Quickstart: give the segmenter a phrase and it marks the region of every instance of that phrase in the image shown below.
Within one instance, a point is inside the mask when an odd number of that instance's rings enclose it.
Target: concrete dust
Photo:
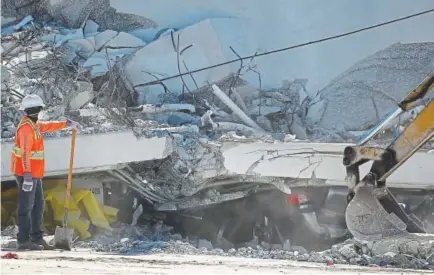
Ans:
[[[398,274],[407,275],[414,274],[426,274],[430,271],[414,271],[399,269],[386,269],[374,267],[357,267],[344,265],[326,266],[324,264],[302,263],[290,261],[236,258],[230,258],[215,256],[166,255],[162,254],[124,257],[119,255],[97,254],[84,251],[62,252],[53,251],[33,252],[18,252],[20,259],[2,260],[1,269],[1,274],[32,274],[36,273],[53,274],[169,274],[194,274],[200,268],[201,274],[310,274],[360,274]]]

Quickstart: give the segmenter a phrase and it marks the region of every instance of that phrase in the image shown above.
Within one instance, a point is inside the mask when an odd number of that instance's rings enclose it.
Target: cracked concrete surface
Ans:
[[[345,132],[350,131],[359,131],[369,129],[378,123],[392,110],[396,107],[396,103],[403,98],[427,76],[434,71],[434,43],[428,42],[426,43],[413,43],[405,44],[397,43],[366,58],[357,63],[332,81],[324,88],[318,92],[319,99],[326,101],[322,116],[318,124],[327,129],[332,129]]]
[[[45,0],[40,1],[30,0],[6,0],[2,2],[2,16],[9,17],[16,17],[20,19],[32,13],[36,19],[47,19],[47,16],[52,18],[66,27],[71,28],[79,28],[85,21],[89,19],[94,21],[100,25],[101,30],[105,30],[109,29],[119,31],[127,31],[139,28],[152,28],[157,26],[156,22],[142,16],[118,12],[114,8],[110,6],[110,0],[79,0],[73,1],[57,0],[53,1]]]

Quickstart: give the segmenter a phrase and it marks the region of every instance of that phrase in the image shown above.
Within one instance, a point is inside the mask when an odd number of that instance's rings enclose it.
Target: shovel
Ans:
[[[56,226],[55,234],[54,239],[54,246],[59,249],[69,250],[70,252],[73,238],[74,229],[68,228],[67,225],[68,215],[70,204],[70,197],[72,182],[72,173],[74,156],[75,142],[77,131],[76,129],[72,129],[72,134],[70,152],[70,158],[67,183],[65,194],[65,202],[64,207],[65,209],[63,223],[63,227]]]

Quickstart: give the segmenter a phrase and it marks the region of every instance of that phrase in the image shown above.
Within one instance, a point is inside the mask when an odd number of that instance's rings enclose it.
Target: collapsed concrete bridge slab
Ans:
[[[301,185],[345,186],[345,169],[342,163],[342,153],[344,148],[350,144],[332,143],[281,142],[239,141],[228,141],[220,143],[219,150],[223,163],[224,169],[216,169],[203,175],[203,179],[210,180],[217,178],[235,176],[252,176],[291,179],[299,179]],[[74,173],[79,174],[110,170],[118,168],[131,163],[164,159],[174,153],[174,147],[173,138],[169,136],[149,138],[145,137],[137,138],[132,132],[125,131],[86,135],[81,135],[77,137],[74,167]],[[433,179],[434,172],[430,167],[434,160],[434,154],[424,151],[417,153],[410,159],[389,178],[387,186],[399,188],[419,188],[434,189]],[[70,143],[70,137],[48,138],[45,143],[46,165],[46,177],[67,175]],[[2,170],[1,181],[13,180],[13,176],[9,170],[12,142],[5,141],[1,143],[2,154]],[[362,174],[367,173],[370,165],[364,165],[361,170]]]
[[[140,138],[136,138],[132,132],[112,132],[110,133],[88,135],[78,135],[76,143],[73,174],[78,174],[110,170],[127,163],[157,159],[163,159],[172,153],[170,138],[166,137]],[[68,137],[45,139],[46,177],[66,175],[68,170],[69,160],[70,138]],[[10,171],[9,167],[10,163],[10,154],[12,146],[12,142],[3,142],[1,145],[1,154],[2,158],[1,165],[2,170],[1,177],[1,181],[13,180],[13,176]]]

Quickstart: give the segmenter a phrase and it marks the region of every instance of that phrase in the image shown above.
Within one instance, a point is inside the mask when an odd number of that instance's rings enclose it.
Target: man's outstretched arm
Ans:
[[[66,127],[70,127],[77,128],[78,124],[77,122],[71,120],[67,120],[65,121],[38,121],[37,123],[41,132],[41,133],[52,132],[60,130]]]
[[[68,126],[66,121],[38,121],[37,123],[41,132],[41,133],[52,132],[60,130]]]

